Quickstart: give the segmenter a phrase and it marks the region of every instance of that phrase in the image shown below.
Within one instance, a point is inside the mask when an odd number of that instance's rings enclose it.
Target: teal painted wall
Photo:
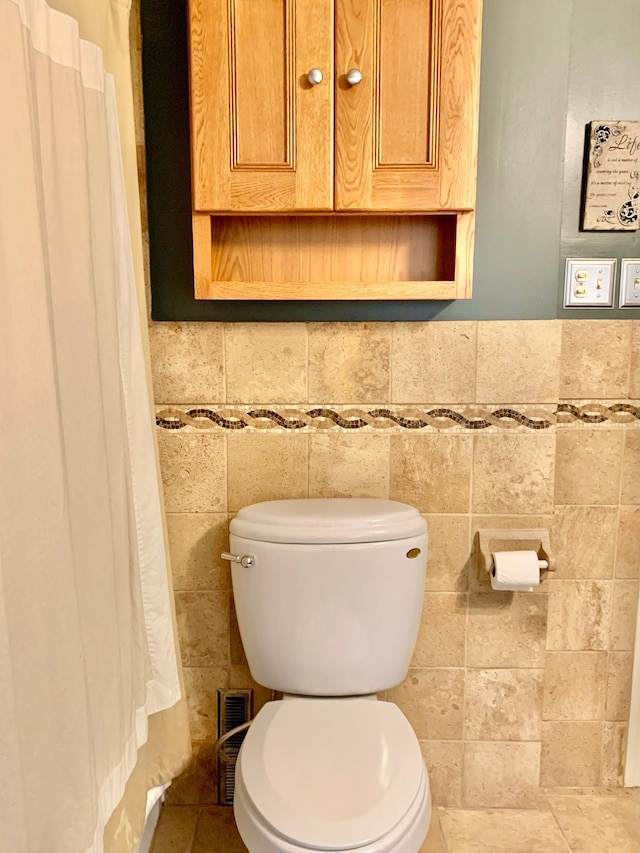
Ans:
[[[470,303],[457,302],[445,307],[439,316],[449,319],[471,319],[552,318],[556,315],[562,205],[563,161],[573,3],[559,0],[486,0],[484,7],[481,77],[480,128],[478,158],[477,218],[473,298]]]
[[[640,232],[579,232],[585,125],[595,119],[640,119],[640,0],[572,0],[485,0],[483,36],[474,295],[470,303],[459,302],[446,306],[439,315],[442,319],[601,318],[640,316],[640,309],[563,309],[564,264],[566,257],[640,257]]]
[[[569,257],[640,257],[640,231],[630,233],[612,232],[578,232],[584,141],[584,125],[595,119],[640,119],[640,0],[615,0],[603,3],[592,0],[574,0],[569,77],[569,95],[567,112],[561,241],[562,280],[564,276],[564,258]],[[562,308],[562,291],[559,288],[558,317],[640,316],[640,309],[624,309],[613,312],[593,312]]]
[[[352,303],[201,303],[193,299],[190,247],[187,80],[184,0],[142,0],[142,8],[153,317],[158,320],[371,320],[585,318],[639,317],[640,309],[563,310],[562,295],[565,257],[640,257],[640,233],[580,233],[579,216],[585,125],[593,119],[640,119],[640,0],[484,0],[476,245],[473,300],[456,302]]]

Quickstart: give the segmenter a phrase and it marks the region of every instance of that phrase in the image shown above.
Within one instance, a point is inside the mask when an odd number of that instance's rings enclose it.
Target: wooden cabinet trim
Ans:
[[[231,281],[229,282],[211,282],[204,296],[196,297],[205,299],[250,301],[257,300],[334,301],[363,300],[449,300],[457,298],[457,287],[455,281],[419,282],[415,281],[386,283],[378,282],[347,282],[326,284],[308,283],[303,286],[290,282],[257,282]]]

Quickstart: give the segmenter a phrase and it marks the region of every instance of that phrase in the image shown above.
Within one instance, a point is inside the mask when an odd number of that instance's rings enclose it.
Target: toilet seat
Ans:
[[[334,699],[296,698],[269,703],[260,711],[248,732],[239,755],[237,771],[248,800],[264,822],[285,841],[303,849],[346,850],[370,845],[387,835],[404,819],[425,786],[426,772],[418,741],[408,721],[395,705],[366,698]]]

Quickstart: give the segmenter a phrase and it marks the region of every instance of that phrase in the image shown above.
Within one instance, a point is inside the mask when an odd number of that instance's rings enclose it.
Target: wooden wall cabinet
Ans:
[[[448,299],[469,297],[473,246],[481,0],[189,0],[193,225],[196,298],[214,299]]]

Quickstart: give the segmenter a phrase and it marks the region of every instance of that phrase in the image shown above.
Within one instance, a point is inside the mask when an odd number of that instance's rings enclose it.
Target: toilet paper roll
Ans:
[[[494,590],[531,591],[540,584],[540,568],[547,568],[547,562],[539,560],[537,553],[533,551],[505,551],[493,553],[493,569],[491,577],[491,585]]]

